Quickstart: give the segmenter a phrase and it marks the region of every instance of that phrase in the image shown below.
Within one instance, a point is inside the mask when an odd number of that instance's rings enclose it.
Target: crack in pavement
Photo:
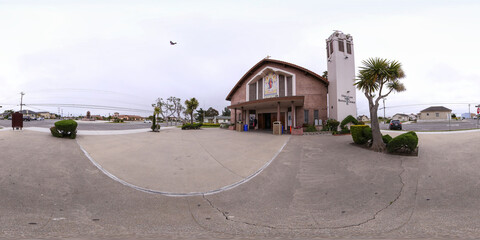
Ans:
[[[204,194],[203,198],[208,202],[211,207],[221,213],[225,219],[233,222],[240,223],[253,226],[281,230],[300,230],[304,229],[317,230],[331,230],[344,229],[354,227],[358,227],[376,219],[377,216],[383,211],[387,209],[397,201],[401,197],[405,184],[401,175],[405,172],[405,168],[403,166],[403,160],[401,160],[400,166],[402,170],[398,175],[399,178],[402,185],[397,195],[394,200],[393,200],[387,205],[383,208],[379,210],[370,218],[366,220],[359,223],[336,227],[332,227],[302,228],[287,228],[277,227],[266,225],[252,223],[241,221],[237,221],[229,218],[228,213],[223,211],[216,207],[214,205]],[[314,219],[315,223],[317,221]]]
[[[214,206],[212,202],[207,198],[203,194],[203,198],[208,202],[211,207],[219,212],[224,216],[226,220],[231,221],[236,223],[240,223],[253,226],[260,227],[268,228],[272,229],[276,229],[276,227],[265,225],[258,224],[246,222],[233,220],[233,219],[228,216],[227,212],[225,212]]]

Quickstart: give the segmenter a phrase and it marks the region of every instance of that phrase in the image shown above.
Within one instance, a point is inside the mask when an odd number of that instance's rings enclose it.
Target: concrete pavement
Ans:
[[[192,195],[207,194],[230,188],[248,180],[271,161],[287,142],[288,136],[274,136],[263,133],[243,133],[218,129],[203,129],[195,131],[184,131],[177,128],[163,128],[159,134],[151,132],[125,135],[107,136],[90,136],[80,135],[77,140],[81,147],[86,151],[93,161],[97,163],[107,172],[125,183],[144,190],[169,195]]]
[[[0,131],[1,164],[0,175],[0,238],[44,238],[49,237],[82,239],[93,238],[235,238],[242,239],[277,238],[300,239],[329,238],[385,238],[389,239],[406,238],[471,238],[480,238],[480,190],[478,186],[480,132],[441,134],[418,134],[420,139],[419,157],[393,156],[374,152],[351,145],[351,136],[292,136],[283,150],[265,170],[248,182],[230,190],[208,196],[171,197],[141,192],[114,181],[106,176],[90,163],[81,150],[75,140],[54,138],[47,134],[30,131]],[[256,136],[249,133],[236,133],[247,138]],[[210,139],[206,136],[201,144],[208,144]],[[84,136],[93,138],[111,136]]]

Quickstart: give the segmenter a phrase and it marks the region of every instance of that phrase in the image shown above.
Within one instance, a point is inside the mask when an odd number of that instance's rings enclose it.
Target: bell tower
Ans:
[[[327,64],[329,87],[328,85],[329,105],[329,118],[335,119],[341,122],[346,116],[351,115],[355,118],[357,114],[356,103],[356,89],[354,85],[355,79],[355,71],[353,39],[351,35],[350,35],[337,30],[326,40],[327,58]]]

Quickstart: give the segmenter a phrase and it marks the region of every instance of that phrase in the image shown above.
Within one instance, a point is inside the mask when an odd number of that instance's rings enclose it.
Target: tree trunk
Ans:
[[[193,110],[191,114],[190,113],[191,119],[191,123],[193,126]]]
[[[386,150],[386,146],[383,142],[382,135],[380,131],[379,123],[377,114],[378,110],[378,104],[374,104],[370,110],[371,123],[372,133],[372,138],[373,136],[372,144],[371,148],[376,152],[383,152]]]

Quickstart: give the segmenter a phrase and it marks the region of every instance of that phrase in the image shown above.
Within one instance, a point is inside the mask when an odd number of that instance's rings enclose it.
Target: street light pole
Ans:
[[[23,92],[19,93],[21,94],[21,99],[20,108],[20,112],[22,112],[22,111],[23,107],[22,109],[23,105],[23,96],[26,94]]]

